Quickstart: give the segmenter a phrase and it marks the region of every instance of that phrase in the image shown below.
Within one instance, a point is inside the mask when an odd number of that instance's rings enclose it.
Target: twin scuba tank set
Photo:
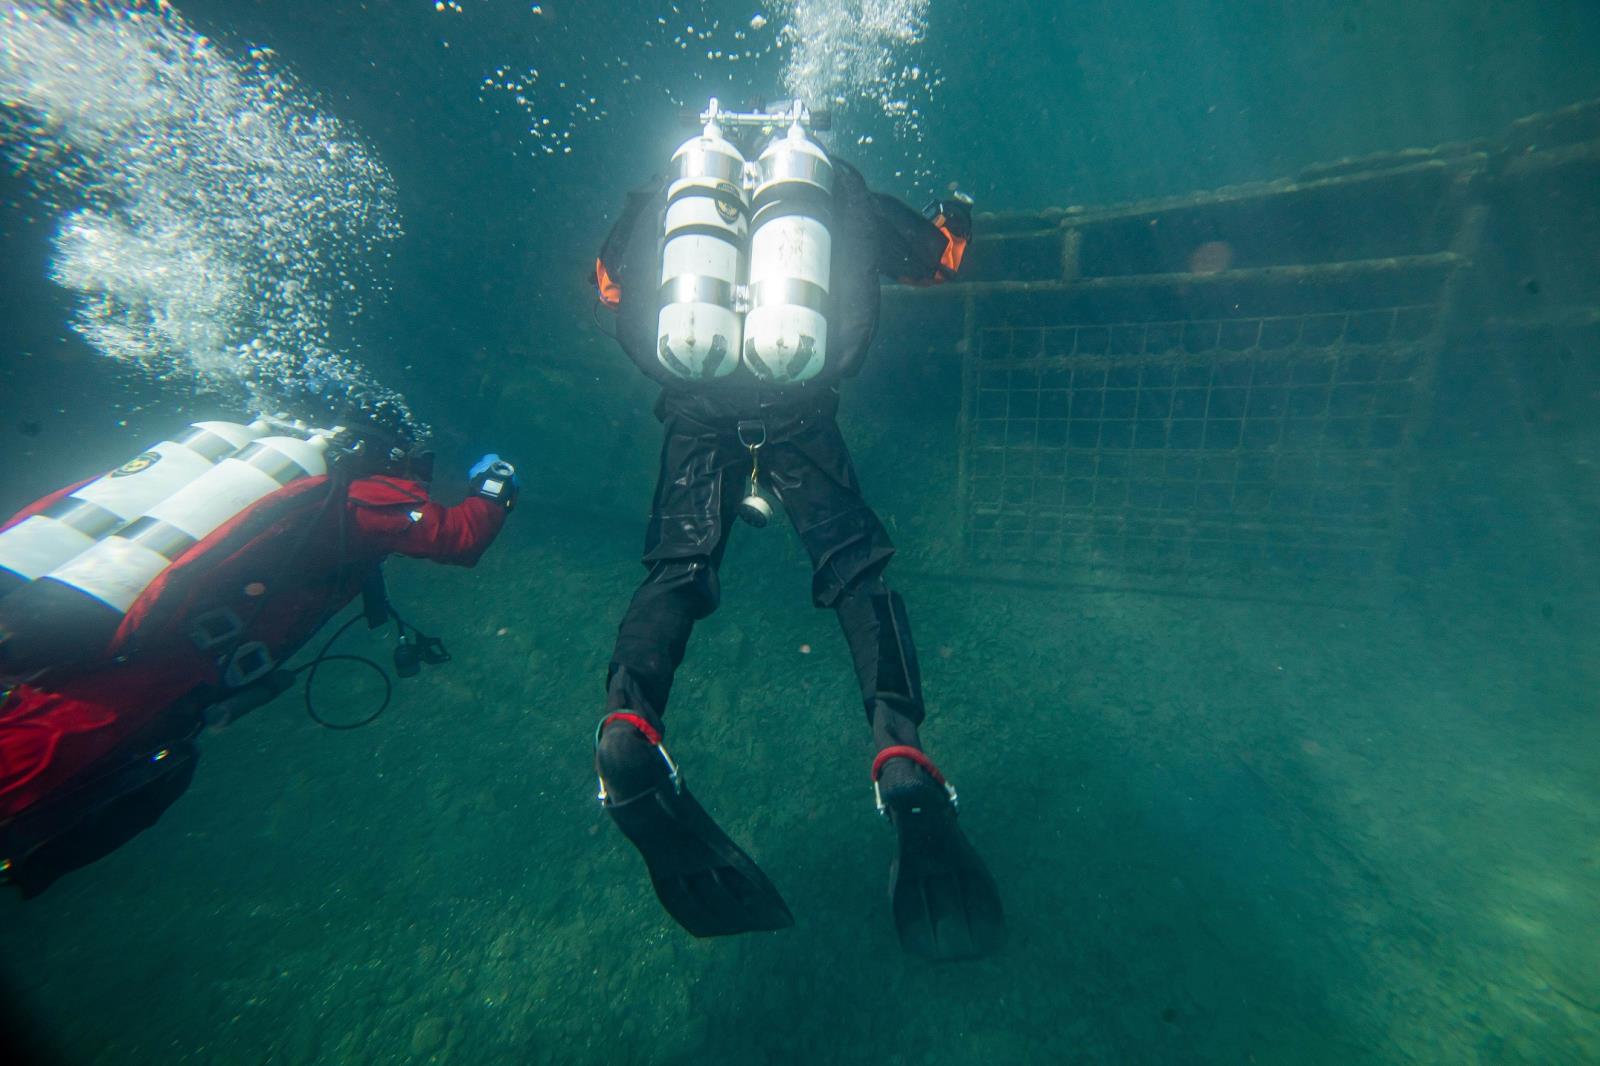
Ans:
[[[50,671],[118,654],[132,634],[119,634],[129,613],[186,551],[265,498],[296,481],[328,475],[347,462],[356,468],[405,458],[404,453],[372,456],[371,451],[390,447],[340,427],[322,429],[282,416],[262,417],[248,423],[209,421],[193,423],[188,432],[148,448],[114,470],[75,489],[0,534],[0,686],[10,686]],[[277,666],[264,644],[249,639],[249,624],[230,611],[210,611],[195,618],[190,637],[203,650],[217,652],[225,688],[241,689],[267,677]],[[264,585],[254,581],[244,595],[266,593]],[[444,653],[429,644],[427,662]],[[417,653],[413,638],[407,660]]]
[[[107,474],[80,487],[0,535],[0,680],[14,681],[60,665],[84,660],[109,647],[131,607],[185,551],[258,501],[294,481],[328,473],[328,450],[335,431],[315,431],[284,421],[260,417],[250,424],[216,421],[194,423],[185,435],[158,443]]]
[[[700,117],[702,132],[679,146],[672,158],[672,179],[668,189],[658,302],[656,353],[663,368],[685,381],[716,381],[743,367],[759,381],[777,386],[804,383],[823,371],[828,355],[827,302],[830,284],[833,166],[826,151],[808,133],[823,124],[798,99],[782,114],[723,112],[714,97]],[[740,442],[752,453],[750,488],[738,511],[752,525],[765,526],[774,510],[759,488],[759,449],[767,442],[758,422],[740,424]],[[738,128],[778,132],[754,160],[749,160],[723,131]]]
[[[805,382],[823,370],[827,356],[826,302],[830,281],[833,168],[827,152],[808,135],[812,115],[799,100],[784,114],[723,112],[714,97],[702,114],[703,131],[679,146],[672,158],[672,180],[668,188],[659,294],[657,357],[668,372],[687,381],[724,379],[742,365],[757,379],[779,385]],[[764,130],[787,127],[751,162],[724,134],[724,129],[749,128]]]

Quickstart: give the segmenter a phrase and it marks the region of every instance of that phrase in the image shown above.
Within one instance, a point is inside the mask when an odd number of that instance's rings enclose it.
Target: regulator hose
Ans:
[[[366,619],[365,613],[359,610],[334,632],[311,661],[293,669],[293,674],[306,673],[303,696],[308,715],[316,724],[331,730],[348,731],[369,725],[385,712],[392,701],[393,683],[387,670],[373,659],[353,654],[330,654],[331,647],[358,621]],[[312,684],[319,668],[326,662],[339,660],[359,663],[377,673],[384,685],[383,695],[376,709],[366,716],[354,722],[341,723],[328,720],[317,711],[312,693]],[[449,661],[450,657],[440,640],[426,635],[403,619],[393,608],[389,606],[388,614],[395,621],[400,638],[400,644],[396,651],[396,666],[405,674],[405,663],[409,660],[410,674],[416,673],[416,664],[422,662],[434,665]]]
[[[293,669],[296,674],[304,671],[306,675],[303,691],[304,704],[309,717],[321,727],[338,731],[354,730],[370,724],[383,714],[392,701],[393,685],[387,671],[377,662],[367,657],[350,654],[328,654],[331,647],[357,621],[365,616],[358,612],[345,622],[324,644],[314,660]],[[383,697],[377,708],[365,717],[353,722],[341,723],[327,720],[317,712],[312,692],[312,684],[319,668],[326,662],[343,660],[359,663],[376,672],[384,685]]]

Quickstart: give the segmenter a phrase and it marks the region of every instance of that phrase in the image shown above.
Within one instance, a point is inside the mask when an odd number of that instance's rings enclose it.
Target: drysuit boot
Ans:
[[[780,894],[751,858],[721,829],[691,794],[658,743],[632,724],[609,720],[602,728],[595,758],[606,811],[645,860],[654,890],[666,911],[693,936],[708,937],[780,929],[793,925],[793,918]]]

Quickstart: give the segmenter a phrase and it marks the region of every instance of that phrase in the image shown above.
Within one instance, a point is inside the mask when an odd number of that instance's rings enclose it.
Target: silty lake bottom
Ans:
[[[868,756],[855,716],[814,709],[851,706],[846,659],[829,618],[803,609],[804,563],[751,536],[729,556],[742,570],[683,678],[674,748],[696,790],[778,882],[798,917],[795,930],[728,941],[694,942],[663,917],[638,864],[594,805],[585,720],[563,722],[563,709],[591,701],[610,625],[584,597],[625,598],[630,577],[560,526],[527,522],[483,568],[494,591],[467,598],[419,567],[395,582],[453,637],[456,661],[407,693],[378,739],[323,735],[290,706],[239,724],[206,749],[206,771],[158,828],[8,918],[8,993],[66,1060],[392,1060],[431,1056],[497,1061],[678,1061],[712,1055],[785,1062],[802,1034],[824,1034],[832,1061],[992,1060],[1583,1061],[1595,1048],[1586,1001],[1598,981],[1591,944],[1594,732],[1583,649],[1561,631],[1589,621],[1586,604],[1562,602],[1558,623],[1532,616],[1513,637],[1481,617],[1504,603],[1451,594],[1367,611],[1269,598],[1235,603],[1082,590],[1052,594],[905,578],[925,643],[930,712],[965,804],[963,818],[1005,888],[1012,940],[995,959],[939,969],[901,956],[883,892],[892,839],[872,811],[860,764]],[[1039,662],[1072,662],[1043,686]],[[518,556],[561,575],[528,578]]]

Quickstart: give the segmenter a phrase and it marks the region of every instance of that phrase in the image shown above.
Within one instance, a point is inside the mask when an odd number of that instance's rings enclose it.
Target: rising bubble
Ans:
[[[35,200],[58,215],[51,278],[77,295],[73,327],[102,354],[164,381],[180,382],[263,408],[351,397],[375,416],[415,426],[401,396],[375,382],[358,362],[337,352],[335,336],[385,293],[381,266],[386,246],[401,234],[392,179],[371,150],[338,120],[320,111],[264,48],[233,57],[193,31],[167,3],[112,5],[101,0],[8,0],[0,9],[0,149],[28,182]]]

